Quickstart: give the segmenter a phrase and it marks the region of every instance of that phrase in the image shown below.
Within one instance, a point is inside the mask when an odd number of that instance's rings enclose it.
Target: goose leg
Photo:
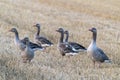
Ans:
[[[23,63],[27,63],[27,60],[25,59],[23,59]]]
[[[31,59],[29,59],[28,61],[30,64],[31,60]]]
[[[101,64],[102,63],[98,62],[98,68],[101,68]]]
[[[64,55],[66,54],[61,52],[61,55],[64,56],[66,56]]]
[[[95,61],[93,61],[93,65],[95,69]]]

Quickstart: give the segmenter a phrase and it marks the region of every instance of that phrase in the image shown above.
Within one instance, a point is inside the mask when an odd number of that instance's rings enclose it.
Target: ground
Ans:
[[[0,0],[0,55],[0,80],[55,80],[120,80],[120,26],[119,28],[120,22],[120,0]],[[96,27],[98,32],[97,40],[97,44],[109,57],[112,61],[112,63],[111,64],[107,63],[103,63],[100,68],[93,68],[93,66],[92,61],[88,58],[87,53],[82,52],[78,55],[70,57],[64,56],[66,57],[62,57],[59,52],[57,48],[58,41],[60,36],[55,30],[59,28],[61,27],[69,31],[70,35],[69,41],[72,41],[77,42],[81,44],[87,48],[89,45],[91,41],[92,34],[87,30],[92,27]],[[39,51],[35,52],[35,57],[32,61],[31,63],[22,63],[19,49],[17,49],[14,43],[14,34],[8,31],[14,27],[18,30],[20,38],[21,39],[25,37],[29,37],[31,41],[34,41],[34,34],[36,33],[36,29],[32,26],[37,23],[41,23],[41,35],[46,37],[54,43],[54,46],[48,48],[44,51]]]

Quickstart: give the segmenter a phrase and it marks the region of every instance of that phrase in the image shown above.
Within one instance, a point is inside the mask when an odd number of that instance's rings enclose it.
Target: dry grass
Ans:
[[[0,52],[0,80],[55,80],[119,80],[120,78],[120,43],[120,31],[119,33],[120,27],[119,28],[120,22],[120,1],[118,0],[63,0],[0,0],[0,8],[1,6],[0,13],[0,47],[1,45]],[[86,53],[81,53],[80,55],[71,57],[70,58],[66,57],[62,57],[56,47],[57,47],[58,37],[59,39],[59,34],[54,31],[60,27],[64,27],[63,28],[70,31],[70,41],[75,41],[80,43],[86,47],[88,47],[90,43],[91,39],[91,33],[87,30],[92,27],[95,26],[98,30],[98,35],[97,42],[98,46],[102,48],[110,58],[113,62],[112,64],[103,64],[101,69],[93,69],[92,63],[88,57],[87,58]],[[46,52],[41,52],[37,51],[35,54],[35,58],[33,60],[30,64],[25,64],[21,62],[20,53],[20,52],[15,46],[13,42],[13,40],[14,34],[13,34],[7,31],[11,28],[15,27],[17,28],[20,34],[19,34],[21,39],[22,38],[26,36],[30,37],[31,41],[33,41],[33,36],[36,31],[37,30],[32,27],[33,24],[38,23],[36,22],[41,23],[42,28],[41,34],[45,36],[54,42],[54,46],[47,49]]]

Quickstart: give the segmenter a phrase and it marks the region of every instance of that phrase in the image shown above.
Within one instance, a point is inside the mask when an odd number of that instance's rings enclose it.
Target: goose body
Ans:
[[[91,31],[93,33],[93,37],[92,41],[87,50],[88,56],[90,57],[94,64],[94,68],[95,66],[95,62],[98,62],[100,67],[100,63],[106,62],[110,62],[109,58],[108,57],[103,51],[103,50],[97,47],[96,42],[97,32],[96,28],[93,28],[88,31]]]
[[[23,52],[22,50],[21,56],[23,60],[24,63],[28,62],[27,61],[31,62],[31,61],[34,57],[34,50],[30,47],[29,38],[27,38],[25,39],[26,45],[24,46],[26,46],[24,50]]]
[[[36,25],[33,26],[36,27],[37,27],[37,33],[35,35],[34,39],[37,44],[42,46],[43,47],[48,47],[53,45],[53,43],[46,38],[39,35],[40,33],[40,24],[36,24]]]
[[[65,42],[69,44],[70,44],[70,45],[74,51],[78,51],[78,52],[82,51],[86,51],[86,48],[78,43],[74,42],[68,42],[69,34],[69,33],[70,32],[66,31],[63,33],[67,35],[66,36]]]
[[[61,34],[60,40],[58,46],[60,52],[62,56],[69,55],[75,55],[79,52],[74,51],[70,45],[68,43],[64,42],[63,43],[64,36],[64,32],[63,28],[59,28],[58,30],[55,30]]]
[[[9,31],[15,33],[15,35],[14,42],[17,47],[22,51],[26,48],[26,44],[25,39],[27,38],[25,38],[21,40],[19,39],[19,35],[17,29],[15,28],[13,28]],[[34,43],[30,42],[30,45],[31,49],[35,50],[33,51],[39,50],[43,50],[43,47],[40,46]]]
[[[43,50],[45,49],[41,46],[37,44],[30,41],[29,40],[29,45],[32,50],[33,48],[33,51],[39,50]],[[26,36],[23,40],[21,40],[24,44],[25,46],[26,44],[26,42],[25,42],[27,38]]]

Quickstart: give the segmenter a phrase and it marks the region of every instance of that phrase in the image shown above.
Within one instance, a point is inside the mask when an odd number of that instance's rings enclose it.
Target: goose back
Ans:
[[[66,34],[65,42],[69,44],[70,44],[70,45],[74,51],[79,51],[77,52],[82,51],[86,50],[86,48],[78,43],[74,42],[68,42],[69,36],[69,32],[67,30],[63,33]]]
[[[41,46],[37,44],[30,41],[29,40],[29,44],[30,48],[34,51],[39,50],[43,50],[45,49]],[[24,45],[26,45],[26,41],[27,37],[25,37],[25,38],[21,40]]]

